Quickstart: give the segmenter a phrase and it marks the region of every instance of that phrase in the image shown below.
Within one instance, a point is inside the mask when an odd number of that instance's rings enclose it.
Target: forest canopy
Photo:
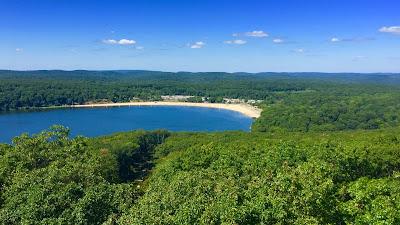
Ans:
[[[89,139],[81,137],[69,138],[67,128],[56,127],[33,137],[25,135],[15,138],[13,145],[2,145],[0,153],[0,224],[197,224],[399,224],[400,217],[400,133],[398,128],[383,129],[376,131],[361,131],[318,133],[304,133],[294,132],[290,135],[236,132],[200,133],[171,133],[164,131],[146,132],[142,131],[119,133],[114,135]],[[144,167],[152,171],[150,175],[145,173]]]

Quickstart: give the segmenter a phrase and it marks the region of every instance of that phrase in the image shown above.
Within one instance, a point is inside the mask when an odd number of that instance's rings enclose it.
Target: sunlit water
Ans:
[[[12,138],[26,132],[30,134],[37,133],[55,124],[63,125],[70,128],[72,136],[81,135],[90,137],[109,134],[116,132],[133,130],[138,129],[150,130],[161,129],[167,129],[173,131],[213,131],[240,130],[249,131],[252,121],[252,119],[237,112],[226,110],[207,108],[194,107],[156,106],[137,106],[131,107],[128,106],[124,107],[94,108],[64,109],[56,109],[43,111],[25,112],[17,112],[0,114],[0,142],[11,142]]]

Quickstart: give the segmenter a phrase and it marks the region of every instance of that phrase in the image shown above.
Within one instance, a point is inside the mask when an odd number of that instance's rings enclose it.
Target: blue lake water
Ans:
[[[90,137],[109,134],[116,132],[133,130],[138,129],[150,130],[161,129],[167,129],[173,131],[211,131],[240,130],[249,131],[253,120],[237,112],[226,110],[196,107],[162,106],[125,106],[123,107],[64,109],[55,109],[43,111],[25,112],[17,112],[0,114],[0,142],[5,142],[10,143],[13,137],[17,136],[25,132],[31,134],[37,133],[55,124],[63,125],[70,128],[72,136],[81,135]]]

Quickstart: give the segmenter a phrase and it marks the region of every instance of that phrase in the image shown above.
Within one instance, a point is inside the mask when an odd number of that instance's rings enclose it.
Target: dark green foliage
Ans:
[[[57,126],[49,130],[33,137],[25,135],[15,138],[13,146],[1,145],[0,166],[0,224],[101,224],[106,221],[112,223],[123,212],[130,208],[139,194],[140,190],[134,182],[122,183],[133,177],[125,177],[123,172],[132,174],[136,164],[135,151],[146,152],[150,155],[156,145],[161,143],[168,135],[166,131],[121,133],[113,136],[89,140],[81,137],[69,139],[67,129]],[[121,154],[125,154],[127,158],[131,157],[132,161],[121,161]],[[147,160],[152,160],[149,155]]]
[[[340,193],[340,197],[346,199],[339,207],[340,211],[343,213],[346,223],[357,224],[400,224],[400,178],[398,172],[389,178],[376,179],[360,178],[359,180],[352,182],[344,188]]]
[[[346,223],[367,224],[398,224],[399,220],[400,206],[398,202],[400,191],[397,187],[400,167],[400,143],[397,129],[377,132],[360,132],[304,135],[299,133],[294,133],[290,136],[274,134],[249,134],[237,132],[210,134],[181,134],[170,137],[166,142],[157,148],[157,154],[162,157],[148,181],[148,187],[143,195],[130,211],[120,219],[120,224],[342,224]],[[359,182],[370,182],[370,189],[364,190]],[[361,203],[366,205],[354,212],[351,207]],[[383,188],[373,186],[379,183]],[[384,214],[385,210],[389,210],[389,214]]]
[[[24,135],[15,139],[13,145],[1,145],[0,166],[0,220],[2,224],[205,224],[398,224],[400,211],[399,199],[400,145],[399,128],[364,131],[317,133],[293,133],[288,134],[231,132],[211,133],[171,133],[164,131],[147,132],[143,131],[119,133],[114,135],[89,139],[79,137],[72,139],[68,138],[68,129],[56,127],[33,137]],[[152,175],[142,183],[150,170]]]
[[[186,100],[189,102],[193,102],[198,103],[204,102],[203,101],[202,97],[194,96],[196,97],[190,97]]]
[[[276,131],[299,131],[303,132],[316,131],[329,131],[344,130],[365,129],[367,130],[398,126],[400,121],[400,92],[391,90],[383,91],[371,90],[364,93],[359,93],[355,90],[339,92],[333,91],[310,92],[306,93],[271,95],[269,100],[265,105],[261,118],[256,121],[253,125],[253,131],[271,132]]]
[[[283,77],[270,78],[263,76],[252,76],[236,74],[218,73],[169,73],[146,71],[128,71],[124,72],[118,71],[30,71],[26,72],[10,71],[0,71],[0,111],[4,111],[25,108],[81,104],[91,101],[104,100],[114,102],[128,102],[134,97],[144,100],[161,100],[160,95],[189,95],[209,97],[212,102],[222,102],[222,97],[258,99],[264,99],[269,92],[280,91],[295,91],[304,90],[307,85],[305,81],[297,80],[289,81]]]

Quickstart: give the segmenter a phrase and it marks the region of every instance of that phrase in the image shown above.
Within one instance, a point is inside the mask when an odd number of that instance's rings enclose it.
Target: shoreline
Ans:
[[[66,108],[80,108],[103,107],[108,107],[131,106],[173,106],[194,107],[213,108],[218,109],[222,109],[234,111],[238,112],[246,116],[253,118],[259,118],[262,110],[253,106],[246,104],[235,104],[213,103],[201,103],[179,102],[155,101],[150,102],[136,102],[114,103],[98,103],[78,105],[74,105],[60,106]]]

